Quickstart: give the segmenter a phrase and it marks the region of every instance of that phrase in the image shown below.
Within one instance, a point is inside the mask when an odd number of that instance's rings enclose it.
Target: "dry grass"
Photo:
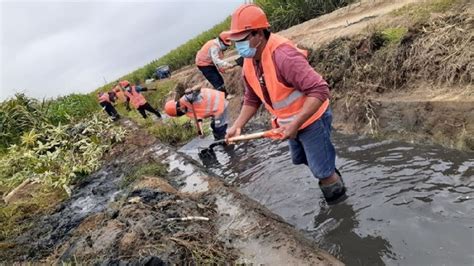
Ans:
[[[230,250],[227,250],[220,242],[214,241],[208,238],[204,232],[195,232],[191,233],[183,232],[178,232],[171,237],[167,237],[167,239],[173,241],[181,249],[183,254],[186,254],[187,259],[186,257],[185,261],[195,263],[199,265],[216,265],[225,264],[236,260],[237,256]],[[209,240],[204,242],[203,239]]]
[[[472,83],[472,76],[474,65],[474,19],[469,13],[445,16],[426,24],[421,25],[414,30],[412,34],[417,34],[421,36],[414,40],[409,51],[403,66],[407,71],[416,72],[415,78],[421,78],[427,80],[432,80],[439,84],[443,83],[449,85],[458,83],[463,84],[468,84]]]
[[[317,71],[321,72],[336,92],[352,90],[377,92],[381,93],[390,90],[399,90],[414,82],[425,81],[434,85],[466,85],[472,83],[472,79],[474,56],[473,18],[468,12],[460,14],[441,16],[433,21],[411,26],[407,31],[402,28],[395,28],[377,29],[373,33],[354,40],[343,38],[337,39],[326,46],[313,52],[310,58]]]

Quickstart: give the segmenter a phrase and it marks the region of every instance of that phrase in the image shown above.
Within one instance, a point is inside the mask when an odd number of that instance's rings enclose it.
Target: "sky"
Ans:
[[[195,36],[220,22],[245,0],[165,0],[117,1],[111,0],[93,1],[89,0],[75,1],[46,1],[0,0],[0,101],[10,97],[17,92],[23,92],[29,96],[41,99],[76,93],[87,93],[136,69],[165,54]]]

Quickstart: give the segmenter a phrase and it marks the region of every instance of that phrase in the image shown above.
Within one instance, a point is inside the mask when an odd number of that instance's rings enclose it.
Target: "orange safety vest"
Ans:
[[[98,95],[99,103],[106,102],[110,102],[110,97],[108,93],[101,93]]]
[[[143,95],[136,91],[136,86],[131,86],[131,88],[130,92],[127,90],[125,90],[125,95],[130,98],[130,102],[135,109],[138,109],[140,106],[145,104],[146,102],[146,100]]]
[[[213,116],[215,117],[218,116],[224,112],[225,104],[225,96],[224,92],[219,91],[212,89],[202,88],[196,100],[192,104],[186,99],[186,95],[180,98],[180,105],[187,107],[186,115],[191,118],[194,119],[193,108],[196,113],[196,117],[199,119],[207,118]]]
[[[276,118],[276,124],[272,123],[274,128],[279,125],[286,125],[292,122],[301,110],[307,97],[300,91],[281,83],[278,79],[274,63],[272,59],[273,53],[277,47],[285,43],[294,47],[307,57],[307,51],[299,49],[289,40],[272,32],[263,51],[261,60],[264,76],[264,80],[272,103],[272,107],[266,103],[260,83],[256,73],[252,58],[245,58],[243,68],[244,74],[247,81],[256,94],[265,105],[266,109]],[[299,129],[302,129],[308,126],[321,117],[329,105],[329,100],[325,100],[321,106]]]
[[[113,90],[115,93],[117,97],[118,101],[119,102],[121,103],[126,102],[126,97],[124,92],[123,92],[117,85]]]
[[[210,48],[213,46],[219,47],[218,43],[217,45],[215,38],[205,43],[202,47],[197,53],[196,55],[195,62],[197,66],[209,66],[214,65],[214,64],[210,55]],[[224,56],[222,51],[219,49],[219,59],[223,59]]]

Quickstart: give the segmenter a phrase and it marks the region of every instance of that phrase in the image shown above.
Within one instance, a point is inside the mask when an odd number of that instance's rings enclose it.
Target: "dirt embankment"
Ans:
[[[363,1],[285,30],[281,34],[295,41],[298,45],[311,50],[310,61],[317,72],[321,73],[330,85],[332,92],[332,105],[335,115],[334,125],[338,130],[349,133],[370,134],[379,137],[396,138],[409,141],[421,141],[425,143],[437,143],[453,148],[468,150],[474,150],[474,87],[472,83],[473,64],[474,60],[473,10],[468,1]],[[240,80],[241,68],[230,71],[224,76],[228,90],[237,95],[231,102],[232,117],[235,118],[241,105],[243,87]],[[196,68],[188,67],[176,73],[175,79],[186,81],[190,86],[204,80],[202,76]],[[264,112],[259,112],[263,117],[268,115]]]
[[[257,203],[227,186],[221,181],[170,148],[164,145],[126,119],[123,124],[130,130],[126,141],[114,147],[101,169],[78,184],[71,197],[49,215],[30,221],[35,225],[24,234],[0,244],[0,262],[43,262],[48,264],[66,262],[93,264],[156,265],[262,263],[273,265],[341,265],[339,261],[304,238],[302,234]]]

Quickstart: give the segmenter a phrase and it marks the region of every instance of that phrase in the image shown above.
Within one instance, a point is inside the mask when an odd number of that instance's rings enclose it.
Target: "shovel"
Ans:
[[[225,141],[227,140],[219,140],[214,142],[210,144],[208,148],[204,149],[199,152],[199,157],[204,160],[209,158],[216,159],[217,159],[214,151],[213,148],[220,145],[225,145],[228,143],[232,143],[234,142],[250,140],[264,138],[279,139],[282,137],[282,133],[277,132],[274,130],[267,130],[269,131],[260,132],[244,135],[229,138],[227,142]]]

